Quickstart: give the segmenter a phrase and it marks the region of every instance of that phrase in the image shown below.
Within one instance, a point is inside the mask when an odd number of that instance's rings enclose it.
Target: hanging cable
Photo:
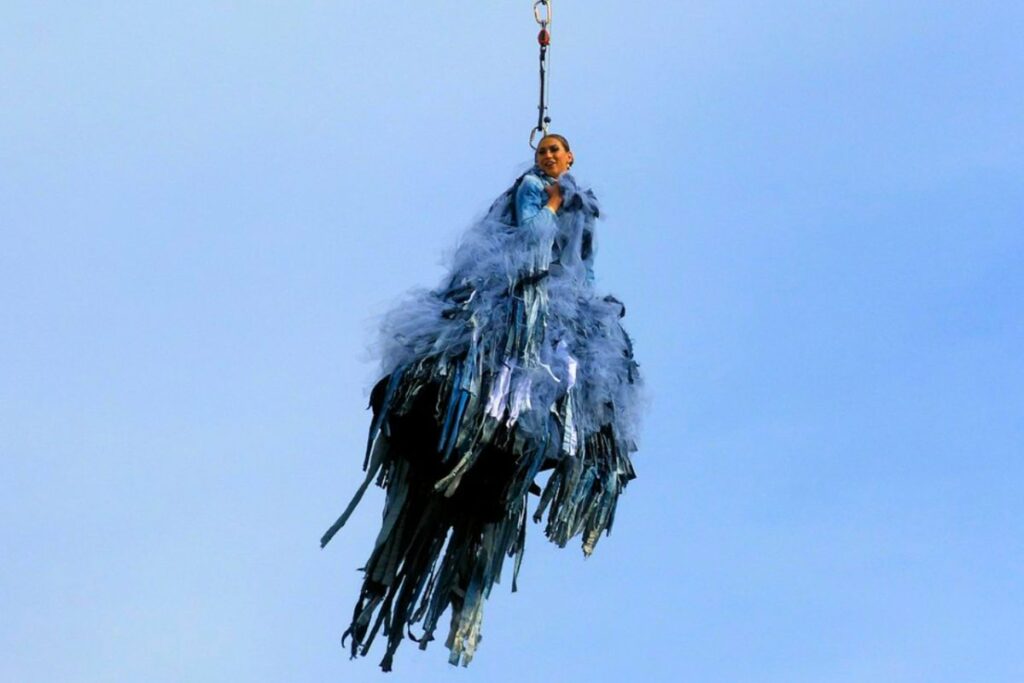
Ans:
[[[551,41],[550,27],[552,20],[552,13],[551,0],[535,0],[533,7],[534,18],[541,27],[537,38],[540,50],[539,57],[540,93],[537,124],[531,132],[529,142],[531,148],[537,149],[534,140],[537,133],[541,133],[542,137],[547,134],[549,124],[551,119],[548,113],[547,97],[548,93],[547,76],[549,65],[548,49]]]

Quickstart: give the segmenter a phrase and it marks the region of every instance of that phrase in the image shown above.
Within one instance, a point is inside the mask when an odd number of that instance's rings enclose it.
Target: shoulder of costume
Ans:
[[[554,181],[540,171],[535,167],[523,175],[522,180],[522,184],[528,184],[538,188],[542,188]]]

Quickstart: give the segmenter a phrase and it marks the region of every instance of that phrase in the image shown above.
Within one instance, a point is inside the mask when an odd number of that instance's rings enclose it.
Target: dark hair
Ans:
[[[541,138],[541,142],[545,139],[550,138],[554,138],[558,140],[564,147],[566,151],[571,151],[570,145],[567,139],[563,136],[559,134],[555,133],[547,133]]]

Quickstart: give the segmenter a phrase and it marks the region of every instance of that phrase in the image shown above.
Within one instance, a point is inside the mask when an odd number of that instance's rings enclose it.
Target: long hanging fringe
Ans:
[[[474,380],[467,389],[461,379],[472,372],[473,360],[467,357],[454,369],[429,359],[400,371],[378,385],[371,402],[375,413],[367,448],[366,478],[340,519],[322,536],[321,546],[326,545],[347,520],[372,479],[387,489],[383,525],[364,569],[365,582],[346,635],[353,657],[366,655],[379,631],[389,640],[381,668],[390,671],[395,652],[406,634],[425,650],[445,609],[453,610],[447,643],[451,664],[469,664],[479,643],[483,604],[500,578],[505,556],[515,557],[513,591],[525,548],[528,492],[543,466],[556,463],[533,517],[538,522],[547,509],[546,536],[563,548],[574,536],[582,536],[584,554],[592,553],[600,535],[610,531],[619,494],[635,475],[628,455],[609,430],[577,439],[569,393],[550,420],[550,437],[536,446],[510,432],[505,424],[483,410],[489,388]],[[465,454],[456,462],[451,454]]]

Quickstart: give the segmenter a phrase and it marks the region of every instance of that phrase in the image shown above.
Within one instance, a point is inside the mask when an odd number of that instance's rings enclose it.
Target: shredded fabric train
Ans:
[[[449,607],[452,619],[446,641],[452,664],[469,664],[480,640],[483,607],[508,558],[513,558],[513,592],[525,548],[529,495],[540,496],[532,515],[536,523],[546,517],[545,535],[561,547],[579,535],[585,555],[592,553],[601,534],[610,532],[620,494],[635,474],[629,454],[636,450],[642,386],[631,340],[619,323],[626,308],[612,296],[599,296],[594,290],[595,223],[600,213],[596,197],[565,172],[556,181],[535,166],[493,202],[487,214],[469,229],[453,255],[448,276],[438,289],[417,291],[386,316],[382,331],[382,377],[371,393],[372,418],[364,462],[365,478],[347,508],[320,540],[324,547],[347,520],[372,482],[387,490],[382,527],[365,567],[362,591],[342,643],[349,639],[352,657],[366,655],[379,632],[388,640],[381,668],[390,671],[397,648],[407,635],[424,650],[433,639],[440,618]],[[563,202],[557,213],[544,207],[547,184],[559,183]],[[542,488],[536,479],[545,470],[552,470]]]

